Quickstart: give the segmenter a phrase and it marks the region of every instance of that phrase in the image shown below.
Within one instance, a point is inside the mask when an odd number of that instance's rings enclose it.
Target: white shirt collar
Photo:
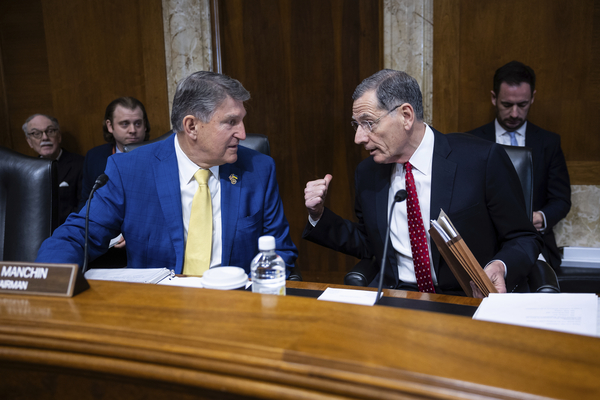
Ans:
[[[182,183],[187,184],[193,179],[196,172],[200,167],[191,160],[184,152],[181,148],[179,142],[177,133],[175,136],[175,149],[178,165],[179,171],[179,175]],[[218,179],[219,175],[219,166],[214,166],[209,168],[213,176]]]
[[[431,176],[432,167],[432,163],[434,144],[434,135],[432,130],[426,123],[425,125],[426,129],[422,140],[418,147],[414,153],[411,157],[409,161],[412,166],[422,173],[427,176]]]
[[[497,118],[495,120],[495,129],[496,135],[502,135],[508,132],[509,132],[500,125]],[[524,136],[526,131],[527,124],[527,120],[520,128],[513,132],[521,136]]]

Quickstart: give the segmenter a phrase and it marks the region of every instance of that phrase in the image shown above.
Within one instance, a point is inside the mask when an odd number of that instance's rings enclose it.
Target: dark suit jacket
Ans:
[[[560,135],[542,129],[528,121],[527,124],[525,145],[532,149],[532,155],[534,171],[533,211],[543,211],[546,217],[547,227],[542,236],[545,243],[544,256],[553,268],[559,268],[561,258],[552,228],[569,213],[571,205],[571,192],[569,176],[564,155],[561,148]],[[484,139],[495,142],[495,123],[492,122],[469,132]]]
[[[57,168],[59,187],[59,224],[64,223],[70,213],[75,212],[79,210],[78,206],[79,202],[82,184],[82,170],[84,161],[84,157],[78,154],[71,153],[62,148],[62,153],[57,163]]]
[[[512,291],[528,274],[542,247],[541,239],[526,214],[523,193],[513,166],[505,151],[498,145],[464,134],[443,134],[434,130],[434,147],[431,192],[430,215],[423,218],[437,219],[441,208],[445,211],[482,267],[492,260],[503,260],[507,267],[507,291]],[[379,262],[382,257],[387,226],[388,202],[391,174],[395,164],[378,164],[370,157],[359,164],[355,174],[356,194],[355,207],[357,223],[343,219],[327,209],[315,227],[308,223],[303,236],[309,240],[359,258],[370,258],[374,255]],[[441,256],[432,240],[429,244],[439,288],[442,293],[462,292],[458,282]],[[399,281],[395,251],[389,251],[384,279],[385,287],[396,287]],[[378,282],[378,275],[373,282]]]
[[[184,258],[184,233],[178,167],[173,136],[165,140],[143,146],[134,151],[109,157],[105,172],[109,178],[108,183],[97,191],[92,200],[89,227],[90,234],[89,251],[91,261],[107,250],[110,239],[122,232],[126,240],[128,267],[137,268],[168,267],[178,273],[182,273]],[[261,235],[275,236],[277,253],[282,256],[290,271],[297,257],[297,251],[289,235],[289,226],[285,217],[276,179],[274,161],[269,157],[258,152],[239,146],[237,162],[220,166],[222,237],[222,265],[240,266],[249,272],[251,260],[258,252],[258,240]],[[77,214],[73,214],[42,245],[38,253],[37,261],[46,262],[82,263],[83,259],[85,208]]]
[[[108,158],[113,154],[114,144],[110,143],[107,143],[90,149],[86,154],[83,169],[83,175],[81,193],[79,204],[79,209],[83,208],[87,201],[90,193],[96,180],[105,170]]]

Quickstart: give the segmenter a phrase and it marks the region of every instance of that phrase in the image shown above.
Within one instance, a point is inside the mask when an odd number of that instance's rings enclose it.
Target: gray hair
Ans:
[[[375,90],[378,101],[378,107],[388,111],[399,105],[406,103],[410,104],[414,110],[416,119],[423,122],[423,116],[422,95],[417,81],[405,72],[388,69],[384,69],[363,80],[354,91],[352,98],[355,101],[364,95],[368,91]]]
[[[205,123],[209,122],[217,109],[228,96],[237,101],[246,101],[250,99],[250,93],[244,88],[240,82],[228,76],[208,71],[200,71],[194,73],[187,77],[178,84],[176,92],[173,101],[171,121],[174,132],[183,132],[183,118],[188,115],[193,115]]]
[[[44,114],[37,113],[32,115],[28,117],[22,127],[23,130],[26,136],[30,135],[29,134],[27,127],[28,123],[33,119],[38,116],[42,116],[48,118],[53,124],[56,129],[60,131],[60,127],[57,119],[54,117]]]

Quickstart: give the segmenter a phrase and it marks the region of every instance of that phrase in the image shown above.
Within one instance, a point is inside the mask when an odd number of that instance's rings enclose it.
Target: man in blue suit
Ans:
[[[89,251],[91,260],[106,251],[110,239],[122,231],[127,243],[128,268],[168,267],[178,273],[185,273],[186,249],[197,244],[187,242],[193,198],[199,186],[193,175],[200,169],[209,170],[208,184],[212,208],[212,248],[210,256],[210,267],[230,265],[242,267],[248,272],[252,258],[258,253],[258,237],[265,235],[275,236],[277,250],[290,270],[297,257],[297,251],[289,235],[289,226],[285,217],[276,179],[274,161],[269,157],[239,146],[239,141],[245,139],[244,117],[246,113],[243,102],[251,97],[238,81],[224,75],[201,71],[191,75],[179,83],[174,99],[171,120],[175,134],[166,140],[144,146],[129,153],[117,154],[109,158],[105,172],[109,179],[106,185],[98,189],[91,202],[89,228],[90,234]],[[74,214],[42,244],[37,257],[38,262],[62,262],[83,264],[85,208],[78,214]]]
[[[310,217],[303,238],[361,259],[376,259],[378,265],[382,261],[390,208],[396,193],[405,188],[408,192],[408,199],[394,207],[390,226],[391,232],[384,276],[384,287],[450,294],[464,294],[457,280],[427,233],[432,219],[437,219],[441,208],[446,213],[499,292],[513,291],[518,286],[526,283],[525,279],[540,253],[541,241],[527,215],[522,191],[517,175],[507,154],[499,145],[464,134],[442,134],[424,123],[421,92],[415,79],[401,71],[383,70],[362,81],[353,94],[353,124],[356,131],[355,143],[362,144],[371,156],[360,163],[355,174],[356,195],[355,200],[356,222],[346,220],[323,205],[333,176],[309,182],[305,190],[305,203]],[[372,282],[376,285],[379,280],[378,275]]]

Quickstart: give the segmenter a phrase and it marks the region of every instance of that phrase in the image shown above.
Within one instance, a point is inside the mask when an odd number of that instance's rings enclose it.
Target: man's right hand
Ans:
[[[314,221],[318,221],[321,217],[324,211],[324,204],[328,189],[328,187],[332,179],[332,175],[327,174],[324,178],[308,182],[304,192],[305,204],[310,216]]]

